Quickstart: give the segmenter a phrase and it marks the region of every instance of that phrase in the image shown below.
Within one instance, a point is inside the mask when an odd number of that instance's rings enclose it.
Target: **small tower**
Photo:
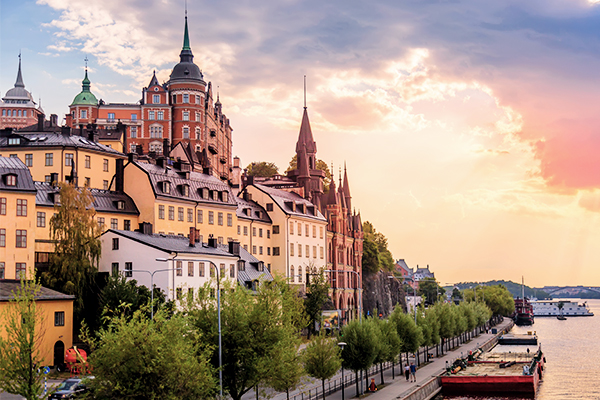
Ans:
[[[87,61],[89,60],[86,58],[85,75],[82,81],[82,91],[76,95],[73,101],[69,107],[70,109],[70,113],[67,117],[67,124],[73,128],[95,122],[95,121],[98,116],[98,101],[95,95],[90,91],[91,83],[88,77]]]

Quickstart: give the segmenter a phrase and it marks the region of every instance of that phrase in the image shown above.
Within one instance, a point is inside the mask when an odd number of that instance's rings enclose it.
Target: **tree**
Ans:
[[[390,316],[390,321],[394,323],[399,337],[402,343],[401,350],[402,352],[406,353],[407,362],[408,364],[408,353],[414,353],[418,351],[420,345],[423,341],[423,335],[420,328],[415,323],[412,317],[402,311],[401,307],[396,306]],[[402,365],[401,360],[400,363]]]
[[[323,400],[325,400],[325,380],[330,379],[339,370],[341,365],[340,350],[335,339],[328,338],[322,333],[315,337],[313,341],[306,347],[303,353],[305,370],[309,376],[322,380],[322,388]]]
[[[294,346],[285,345],[276,347],[274,351],[281,352],[273,357],[280,362],[273,364],[273,369],[269,374],[269,378],[268,385],[278,392],[286,392],[287,398],[289,400],[289,391],[297,388],[301,383],[306,374],[303,364],[303,356],[299,351],[300,340],[294,336]]]
[[[100,330],[97,339],[89,339],[93,350],[89,359],[94,371],[95,379],[90,382],[92,398],[153,399],[213,399],[216,392],[216,384],[208,358],[212,349],[202,345],[203,339],[190,325],[188,320],[179,314],[168,319],[160,310],[152,321],[148,316],[146,310],[139,309],[131,317],[121,316],[112,317],[107,327]]]
[[[278,174],[278,167],[274,163],[270,162],[260,161],[262,162],[253,162],[249,164],[246,168],[246,172],[248,176],[265,177],[271,177]]]
[[[372,223],[367,221],[363,223],[364,240],[363,238],[363,268],[366,268],[370,272],[375,273],[381,270],[392,272],[395,264],[393,256],[386,246],[388,246],[387,239],[384,235],[376,231]]]
[[[374,362],[379,363],[380,371],[381,384],[384,384],[383,367],[383,362],[390,362],[394,363],[397,355],[400,353],[402,344],[400,337],[399,337],[394,323],[389,320],[376,318],[372,320],[377,326],[380,334],[379,339],[380,341],[379,352]],[[392,371],[393,373],[393,366]]]
[[[441,349],[443,355],[444,349],[444,344],[446,340],[452,337],[455,331],[455,327],[456,321],[453,314],[451,306],[449,303],[437,303],[434,308],[436,312],[438,321],[440,325],[439,334],[441,338]]]
[[[36,302],[35,298],[39,293],[41,286],[35,282],[22,280],[19,287],[12,293],[13,297],[5,307],[0,318],[4,323],[0,328],[0,389],[10,393],[21,395],[28,400],[38,400],[44,393],[43,373],[40,368],[43,362],[40,349],[44,333],[42,327],[44,323],[44,317]]]
[[[74,312],[78,321],[80,322],[84,305],[82,301],[84,288],[91,280],[93,274],[97,269],[101,253],[101,244],[99,238],[102,229],[94,219],[95,211],[92,206],[94,199],[87,187],[79,188],[67,183],[60,183],[60,205],[55,208],[56,214],[51,218],[50,223],[51,238],[55,244],[55,252],[51,255],[49,271],[42,274],[42,284],[64,293],[75,295]]]
[[[306,289],[306,297],[304,301],[304,307],[308,322],[309,337],[310,339],[310,333],[315,333],[315,323],[321,321],[322,312],[324,304],[329,300],[329,283],[326,278],[325,273],[321,270],[318,274],[310,276],[310,279]]]
[[[445,289],[438,284],[435,278],[425,278],[419,282],[419,287],[418,292],[420,296],[424,297],[426,304],[434,304],[438,299],[439,295],[445,295]]]
[[[326,194],[329,190],[329,186],[332,180],[332,174],[328,167],[327,163],[322,160],[318,159],[316,164],[316,168],[324,172],[325,176],[323,184],[323,190]],[[292,170],[297,169],[297,155],[294,155],[290,161],[286,173]]]
[[[357,397],[360,395],[359,390],[359,385],[358,372],[370,368],[374,361],[378,351],[377,340],[377,336],[372,324],[360,322],[356,320],[352,320],[343,328],[342,333],[343,340],[347,343],[342,352],[342,363],[344,367],[355,372],[356,378],[356,389]]]
[[[481,295],[477,297],[477,301],[482,301],[485,297],[485,303],[491,310],[494,315],[510,316],[514,311],[514,300],[512,294],[502,285],[496,285],[494,286],[488,286],[482,287]],[[465,301],[474,301],[474,294],[472,290],[464,290],[463,294]]]
[[[293,339],[298,337],[300,331],[306,324],[302,301],[294,290],[282,280],[278,278],[271,282],[263,282],[259,285],[256,294],[242,287],[236,286],[226,286],[221,292],[222,347],[223,389],[235,400],[239,400],[246,393],[260,383],[269,383],[269,373],[277,368],[275,366],[284,362],[281,358],[295,343]],[[195,328],[204,341],[212,345],[211,364],[217,369],[219,365],[218,345],[217,304],[210,285],[200,289],[194,303],[185,312],[189,314]]]

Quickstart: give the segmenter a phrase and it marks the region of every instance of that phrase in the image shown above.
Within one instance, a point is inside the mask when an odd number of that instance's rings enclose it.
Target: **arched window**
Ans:
[[[301,284],[302,280],[302,268],[300,265],[298,268],[298,280]]]
[[[294,277],[294,268],[292,265],[290,268],[291,281],[293,284],[295,280]]]

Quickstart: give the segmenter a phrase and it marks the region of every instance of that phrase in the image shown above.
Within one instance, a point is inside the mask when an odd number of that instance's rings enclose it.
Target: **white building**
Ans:
[[[198,242],[199,234],[191,228],[190,239],[180,236],[151,233],[151,226],[148,224],[144,226],[146,233],[133,231],[109,230],[101,235],[102,253],[99,270],[113,275],[122,274],[129,279],[134,279],[141,285],[151,288],[151,278],[154,273],[153,284],[164,291],[168,300],[173,300],[188,291],[195,291],[216,277],[213,266],[217,266],[222,280],[237,280],[239,284],[249,288],[255,288],[256,284],[262,280],[272,280],[271,275],[261,262],[240,247],[238,242],[231,242],[227,245],[218,245],[216,239],[212,238],[206,243]]]

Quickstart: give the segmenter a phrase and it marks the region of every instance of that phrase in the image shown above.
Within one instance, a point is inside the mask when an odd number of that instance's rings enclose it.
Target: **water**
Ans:
[[[591,317],[570,317],[565,321],[560,321],[552,317],[536,317],[534,326],[514,327],[512,333],[526,333],[531,330],[536,331],[547,361],[544,370],[544,376],[537,393],[536,400],[600,399],[600,300],[586,300],[595,316]],[[438,396],[435,400],[449,399],[456,400],[467,399],[504,400],[504,397],[452,397]]]

